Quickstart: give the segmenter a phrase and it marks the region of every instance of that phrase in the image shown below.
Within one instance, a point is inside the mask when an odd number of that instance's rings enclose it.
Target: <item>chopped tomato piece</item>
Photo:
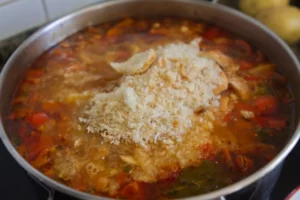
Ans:
[[[43,70],[39,69],[31,69],[26,72],[26,77],[29,77],[34,78],[32,77],[36,78],[40,78],[43,74]]]
[[[233,120],[234,119],[234,115],[233,112],[229,112],[229,114],[228,112],[224,118],[224,121],[229,122]]]
[[[26,138],[25,143],[26,141],[25,145],[29,147],[27,147],[28,151],[28,160],[34,160],[40,153],[42,151],[45,149],[50,148],[54,146],[53,140],[51,136],[42,135],[38,135],[38,134],[34,132],[35,133],[34,137],[32,134]],[[33,140],[31,139],[36,138]]]
[[[260,110],[262,114],[271,114],[275,112],[276,112],[278,104],[276,98],[274,96],[270,95],[266,95],[264,96],[260,96],[255,99],[253,103],[253,106]]]
[[[240,67],[241,70],[246,70],[252,68],[254,65],[251,63],[245,60],[240,60],[242,61],[238,61],[238,63]]]
[[[204,32],[202,36],[205,38],[210,40],[213,39],[219,35],[220,31],[220,29],[216,27],[211,27],[207,29],[206,32]]]
[[[121,192],[121,196],[123,197],[132,199],[137,200],[141,200],[146,199],[143,191],[142,184],[137,182],[133,182],[129,184],[124,187]]]
[[[208,143],[206,144],[204,144],[200,146],[200,150],[202,158],[205,159],[210,159],[214,157],[215,153],[215,148],[212,144]]]
[[[122,187],[128,183],[130,182],[130,178],[129,174],[122,172],[117,176],[117,180],[120,186]]]
[[[255,119],[256,123],[257,123],[266,128],[271,128],[275,129],[280,130],[284,129],[286,126],[286,121],[283,119],[279,119],[267,117],[256,117]]]
[[[253,76],[248,76],[244,77],[245,80],[250,81],[258,81],[259,79],[259,77]]]
[[[33,114],[30,120],[30,124],[35,127],[37,128],[44,124],[48,121],[50,120],[50,118],[46,113],[42,112],[38,112],[38,113]]]

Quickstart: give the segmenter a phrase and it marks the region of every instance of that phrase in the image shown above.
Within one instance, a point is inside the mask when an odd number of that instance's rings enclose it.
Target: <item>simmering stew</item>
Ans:
[[[252,46],[247,42],[216,26],[196,21],[170,18],[158,19],[135,19],[127,18],[119,21],[109,22],[88,28],[73,35],[39,57],[27,70],[12,104],[11,112],[6,121],[6,128],[13,143],[21,155],[33,166],[51,178],[78,190],[93,194],[117,198],[136,199],[163,199],[185,197],[208,192],[227,186],[251,174],[269,162],[281,149],[288,135],[292,122],[293,94],[289,91],[287,78],[277,71],[277,67],[258,49]]]

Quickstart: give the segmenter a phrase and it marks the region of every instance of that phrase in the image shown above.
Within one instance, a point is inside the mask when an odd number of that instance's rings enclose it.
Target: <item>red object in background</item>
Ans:
[[[285,199],[286,200],[299,200],[300,198],[300,186],[299,186],[291,192]]]

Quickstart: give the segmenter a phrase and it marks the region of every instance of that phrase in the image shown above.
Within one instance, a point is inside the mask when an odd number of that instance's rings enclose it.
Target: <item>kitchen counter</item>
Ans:
[[[14,50],[26,39],[38,29],[39,28],[35,28],[33,29],[32,29],[17,35],[5,40],[1,41],[0,42],[0,67],[2,68],[6,61]]]

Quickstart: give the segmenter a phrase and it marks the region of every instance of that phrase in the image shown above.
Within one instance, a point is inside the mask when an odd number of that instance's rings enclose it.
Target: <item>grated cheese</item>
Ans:
[[[111,67],[113,68],[120,73],[128,75],[137,74],[145,72],[150,66],[155,58],[155,53],[153,49],[150,49],[150,50],[140,53],[138,53],[134,55],[129,59],[125,62],[121,63],[111,63]]]
[[[216,62],[210,59],[200,56],[198,47],[199,39],[195,39],[190,44],[180,43],[173,43],[159,48],[135,55],[127,61],[123,63],[113,63],[114,68],[123,69],[118,72],[124,72],[120,85],[111,92],[107,93],[99,93],[94,96],[87,107],[85,113],[86,117],[79,118],[80,122],[86,125],[87,132],[101,135],[106,140],[113,144],[118,144],[122,141],[129,142],[133,142],[142,146],[147,146],[147,143],[160,143],[171,145],[175,142],[180,142],[182,135],[192,128],[196,117],[195,113],[199,108],[204,109],[218,106],[220,97],[219,93],[226,89],[228,84],[227,79],[224,73]],[[149,57],[153,57],[155,54],[156,58],[149,64],[147,71],[137,74],[128,72],[140,72],[139,68],[144,69],[144,63],[149,63]],[[135,66],[128,65],[134,59]],[[215,89],[221,87],[222,90],[215,91]]]

